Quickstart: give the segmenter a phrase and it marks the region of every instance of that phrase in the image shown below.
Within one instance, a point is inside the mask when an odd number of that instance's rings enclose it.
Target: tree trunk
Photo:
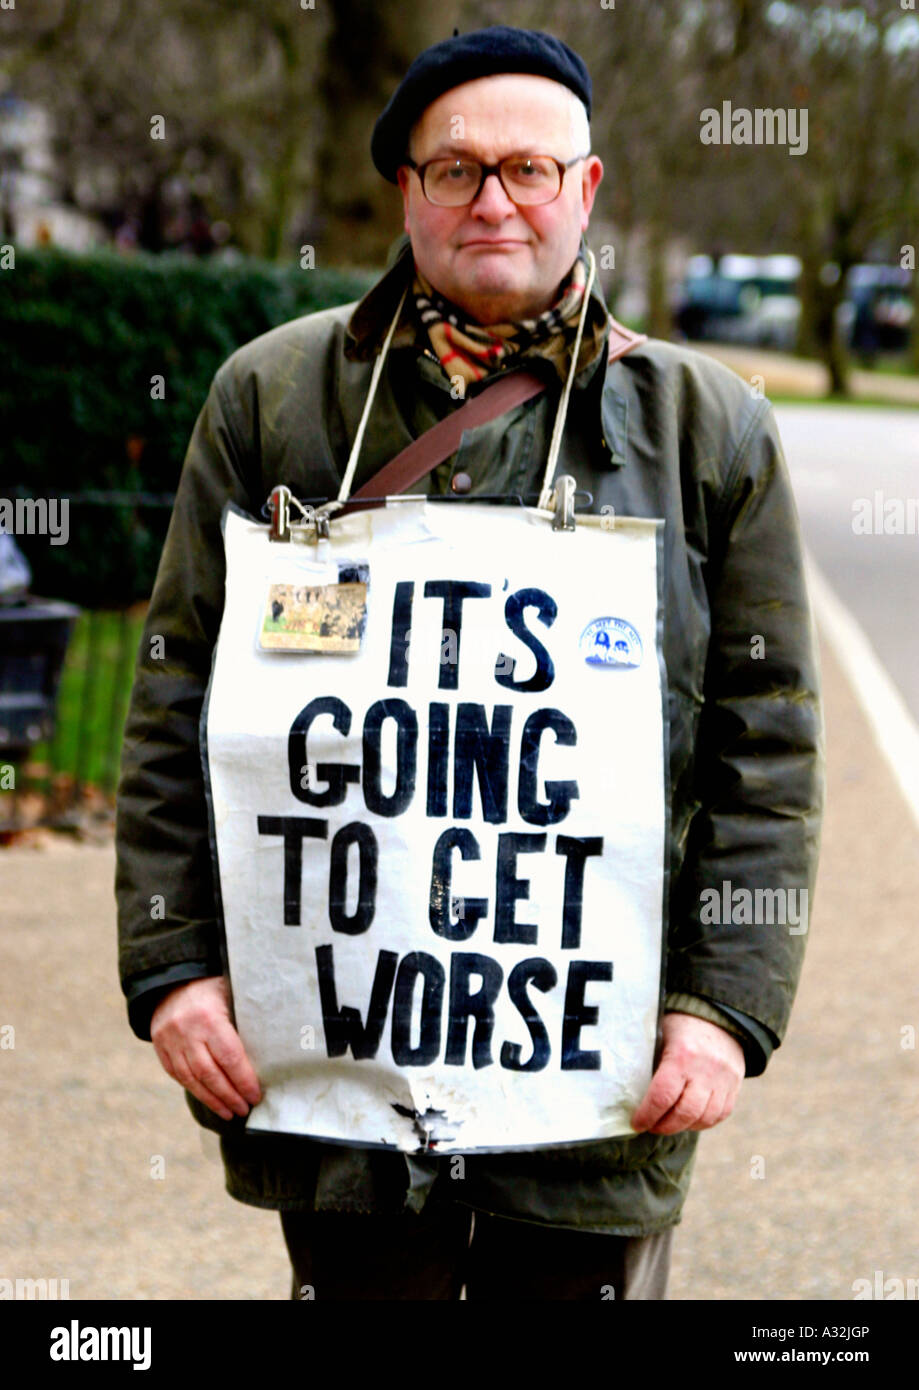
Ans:
[[[849,396],[849,374],[847,349],[837,329],[837,310],[844,296],[845,274],[847,267],[841,266],[839,276],[834,283],[827,283],[827,277],[820,274],[825,262],[818,245],[802,256],[801,297],[802,310],[798,341],[798,352],[805,356],[815,356],[828,369],[828,395]]]
[[[414,57],[433,40],[448,37],[450,30],[443,24],[432,33],[432,19],[393,0],[337,0],[318,84],[324,127],[316,157],[317,205],[322,214],[317,230],[323,264],[382,264],[388,248],[403,228],[400,195],[380,177],[370,159],[370,141],[374,123]]]
[[[667,339],[671,336],[672,324],[667,292],[666,255],[667,241],[660,223],[654,219],[648,225],[646,235],[646,289],[648,305],[646,330],[649,336]]]

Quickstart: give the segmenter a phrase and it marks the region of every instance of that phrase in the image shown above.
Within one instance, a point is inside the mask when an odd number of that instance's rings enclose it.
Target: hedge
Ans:
[[[241,344],[288,319],[360,297],[377,272],[305,270],[247,259],[236,262],[201,261],[174,254],[157,256],[99,251],[84,256],[51,249],[33,251],[16,248],[15,267],[0,271],[0,441],[0,497],[63,498],[94,491],[173,493],[191,432],[216,368]],[[16,537],[33,569],[32,591],[50,597],[64,597],[89,607],[124,607],[149,595],[169,513],[153,506],[113,508],[72,502],[69,544],[52,546],[45,537]],[[151,396],[152,377],[165,377],[164,399]]]

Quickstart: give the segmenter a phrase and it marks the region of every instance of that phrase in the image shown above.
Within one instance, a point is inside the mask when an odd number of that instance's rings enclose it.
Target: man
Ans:
[[[377,169],[403,192],[406,233],[386,273],[361,302],[281,326],[233,355],[218,373],[190,444],[149,614],[126,735],[118,830],[122,980],[135,1033],[151,1039],[166,1071],[186,1087],[194,1115],[220,1134],[229,1192],[243,1202],[279,1209],[298,1288],[322,1298],[454,1298],[465,1280],[468,1298],[664,1298],[671,1238],[685,1200],[698,1134],[730,1116],[743,1076],[760,1074],[784,1034],[801,964],[805,933],[776,925],[712,925],[702,907],[709,890],[813,888],[823,781],[818,685],[794,507],[769,406],[726,370],[686,350],[636,339],[609,318],[598,288],[591,287],[558,466],[594,496],[591,510],[664,518],[665,658],[669,684],[670,888],[662,1046],[651,1084],[633,1117],[634,1137],[536,1151],[467,1155],[461,1182],[451,1181],[449,1160],[244,1132],[244,1118],[260,1098],[259,1082],[232,1022],[209,859],[206,806],[199,764],[198,722],[224,599],[220,514],[227,500],[255,515],[276,482],[302,497],[335,497],[385,331],[408,286],[353,482],[359,487],[409,442],[507,368],[524,365],[545,375],[549,390],[473,432],[414,491],[531,494],[538,489],[585,292],[587,268],[583,238],[603,168],[589,149],[590,80],[581,58],[549,35],[496,27],[436,44],[417,59],[376,125],[372,150]],[[154,894],[165,897],[165,920],[150,920]],[[165,659],[150,658],[152,635],[163,637]],[[608,363],[611,342],[630,350]]]

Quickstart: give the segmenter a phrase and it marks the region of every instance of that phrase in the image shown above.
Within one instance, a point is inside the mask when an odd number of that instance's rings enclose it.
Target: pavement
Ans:
[[[788,1037],[763,1077],[745,1081],[733,1117],[701,1138],[693,1184],[675,1245],[671,1299],[852,1300],[856,1279],[919,1277],[915,1160],[919,1147],[919,1052],[919,1001],[916,934],[919,893],[919,833],[844,676],[827,648],[823,654],[828,756],[828,810],[804,974]],[[132,1037],[117,979],[112,847],[39,835],[33,844],[0,850],[0,1114],[0,1278],[68,1279],[71,1299],[286,1299],[289,1270],[276,1214],[241,1205],[226,1195],[216,1141],[193,1123],[179,1087],[162,1072],[151,1046]]]
[[[694,341],[689,346],[723,363],[749,382],[757,376],[761,377],[760,388],[770,398],[787,397],[824,398],[829,390],[829,372],[825,365],[817,361],[762,348]],[[849,372],[849,391],[853,401],[865,400],[878,401],[902,407],[919,405],[919,376],[897,374],[853,368]]]

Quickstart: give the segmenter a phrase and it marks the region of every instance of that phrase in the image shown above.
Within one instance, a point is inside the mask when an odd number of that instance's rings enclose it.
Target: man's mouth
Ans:
[[[522,246],[527,243],[517,239],[473,239],[462,244],[462,248],[475,247],[489,247],[494,248],[514,246]]]

